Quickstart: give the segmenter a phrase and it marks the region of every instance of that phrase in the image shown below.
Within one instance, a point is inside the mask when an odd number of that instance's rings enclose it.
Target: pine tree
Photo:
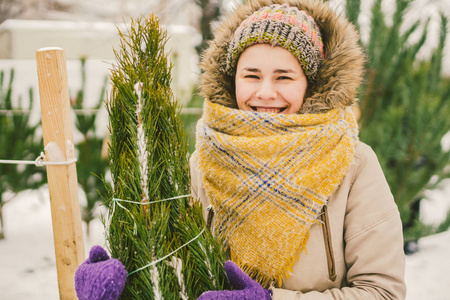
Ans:
[[[109,162],[113,184],[106,197],[110,216],[105,222],[108,229],[107,238],[112,256],[119,259],[125,266],[129,274],[122,299],[195,299],[204,291],[226,289],[228,284],[223,268],[224,256],[220,246],[205,227],[200,205],[189,198],[190,184],[186,137],[180,118],[180,108],[177,104],[170,88],[171,73],[164,47],[167,40],[166,32],[160,28],[157,18],[152,15],[146,18],[132,19],[129,30],[125,33],[119,32],[121,43],[119,49],[115,50],[116,62],[111,71],[112,91],[107,103],[111,141],[109,148]]]
[[[29,99],[27,108],[23,106],[21,96],[18,100],[18,105],[13,105],[12,92],[12,87],[14,79],[14,69],[10,69],[9,81],[4,87],[5,81],[5,75],[4,71],[0,71],[0,146],[0,158],[8,160],[35,160],[36,158],[43,149],[43,144],[42,139],[37,137],[37,130],[41,124],[30,125],[30,121],[31,109],[33,105],[33,91],[31,87],[29,90]],[[29,189],[36,189],[43,185],[46,179],[45,168],[38,168],[32,165],[0,164],[0,239],[4,238],[3,222],[2,208],[9,202],[20,192]]]
[[[183,126],[188,135],[188,152],[192,154],[195,150],[195,138],[196,140],[195,131],[196,125],[198,121],[201,117],[203,109],[202,110],[204,99],[203,97],[199,96],[197,91],[193,91],[192,95],[190,99],[183,107],[181,119],[183,123]]]
[[[78,153],[77,166],[77,172],[78,182],[85,193],[86,199],[86,206],[82,208],[82,218],[87,227],[87,237],[90,233],[89,229],[91,221],[96,218],[95,214],[96,205],[102,201],[98,194],[103,195],[106,193],[105,185],[105,181],[100,179],[106,175],[108,167],[108,162],[106,158],[102,157],[103,138],[98,137],[95,124],[97,117],[98,110],[102,104],[105,95],[107,82],[106,79],[100,93],[98,101],[94,108],[86,111],[83,110],[84,106],[86,82],[86,72],[85,68],[86,58],[80,59],[81,67],[81,89],[77,92],[76,97],[72,103],[72,107],[75,111],[75,124],[77,129],[82,135],[82,140],[75,145]]]
[[[208,45],[208,41],[213,38],[213,31],[212,26],[213,22],[218,20],[221,14],[221,9],[222,1],[216,0],[194,0],[201,10],[201,16],[199,22],[200,30],[202,37],[201,43],[196,47],[197,54],[201,55]]]
[[[369,41],[365,44],[361,42],[367,49],[366,84],[361,88],[360,99],[361,116],[360,121],[360,139],[372,146],[378,157],[400,211],[404,229],[404,237],[407,242],[436,231],[420,223],[419,206],[425,190],[433,187],[440,181],[450,175],[444,171],[449,164],[450,152],[442,148],[441,141],[443,137],[450,129],[450,86],[441,73],[443,51],[447,34],[446,29],[448,21],[443,15],[441,19],[440,43],[432,54],[431,59],[419,61],[417,54],[424,44],[428,34],[426,23],[423,30],[419,20],[404,31],[404,16],[412,1],[408,0],[396,0],[396,9],[392,18],[392,25],[386,24],[386,18],[381,8],[381,0],[376,0],[373,6]],[[360,10],[361,0],[347,0],[346,13],[350,20],[356,24]],[[410,35],[421,29],[421,37],[417,42],[410,42]],[[439,230],[446,230],[440,226]]]

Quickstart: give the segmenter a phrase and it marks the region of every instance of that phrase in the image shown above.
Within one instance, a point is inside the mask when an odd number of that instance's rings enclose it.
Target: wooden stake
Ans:
[[[67,165],[47,165],[47,174],[50,197],[55,251],[60,299],[77,299],[74,284],[74,275],[77,268],[84,260],[84,247],[81,223],[81,218],[78,195],[78,184],[75,162]],[[43,135],[47,161],[66,161],[74,159],[74,150],[72,125],[70,110],[70,103],[64,50],[59,48],[41,48],[36,53],[36,58],[42,119]]]

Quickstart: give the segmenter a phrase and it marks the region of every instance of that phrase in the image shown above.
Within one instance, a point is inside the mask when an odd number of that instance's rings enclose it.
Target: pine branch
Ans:
[[[18,104],[13,106],[12,94],[12,89],[14,78],[14,69],[10,69],[9,82],[5,83],[5,75],[4,71],[0,71],[0,143],[0,158],[4,159],[21,160],[34,160],[38,154],[42,151],[43,147],[42,139],[37,139],[37,130],[40,124],[30,125],[30,114],[33,103],[33,93],[31,87],[29,90],[29,97],[28,106],[24,106],[19,95]],[[2,219],[1,212],[1,207],[12,200],[12,198],[5,200],[4,195],[7,191],[14,195],[24,190],[38,188],[43,184],[46,177],[44,168],[37,168],[32,165],[19,166],[10,164],[0,164],[0,219]],[[0,239],[4,238],[3,228],[0,228]]]
[[[424,45],[428,35],[428,20],[424,23],[417,21],[403,32],[399,31],[403,24],[403,17],[409,6],[411,0],[398,0],[392,21],[392,25],[388,26],[384,20],[385,16],[381,9],[381,1],[377,0],[373,6],[370,39],[366,46],[369,57],[367,65],[367,83],[361,90],[361,103],[360,136],[361,140],[371,145],[377,154],[399,209],[404,226],[404,240],[413,239],[435,232],[432,228],[420,224],[419,218],[418,205],[426,189],[432,188],[431,179],[437,177],[436,183],[450,175],[444,171],[450,160],[450,152],[442,149],[441,140],[450,129],[450,89],[447,80],[441,74],[442,57],[447,33],[447,19],[441,16],[441,30],[440,43],[434,51],[430,60],[419,61],[417,55]],[[419,29],[424,24],[418,42],[411,43],[408,38]],[[347,3],[352,2],[357,0],[348,0]]]
[[[122,296],[123,299],[194,299],[206,290],[225,288],[227,283],[223,268],[224,258],[220,247],[207,230],[201,233],[205,226],[201,212],[197,205],[191,206],[189,196],[165,202],[161,200],[189,194],[190,184],[186,134],[183,129],[180,117],[180,108],[175,100],[170,87],[171,77],[171,68],[164,48],[167,41],[166,32],[160,29],[157,18],[150,15],[148,18],[132,19],[130,27],[126,33],[119,32],[121,39],[120,48],[115,50],[116,62],[111,71],[112,92],[106,105],[110,118],[111,143],[109,149],[109,161],[113,182],[113,186],[106,197],[110,210],[111,220],[107,222],[109,243],[112,255],[123,263],[130,274]]]

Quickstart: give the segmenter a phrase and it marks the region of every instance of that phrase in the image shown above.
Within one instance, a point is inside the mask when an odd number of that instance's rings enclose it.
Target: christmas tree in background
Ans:
[[[78,182],[85,193],[86,199],[86,206],[82,206],[82,218],[87,227],[87,235],[89,238],[90,232],[90,222],[96,218],[95,214],[96,206],[102,201],[98,194],[103,195],[106,193],[105,182],[100,178],[104,178],[108,168],[108,162],[106,157],[102,157],[102,153],[103,139],[98,136],[95,123],[99,109],[103,102],[106,91],[107,77],[105,80],[100,93],[97,104],[91,109],[85,109],[84,105],[86,85],[86,71],[85,69],[86,59],[82,58],[80,61],[81,65],[81,88],[77,93],[75,98],[71,103],[75,113],[75,124],[77,129],[82,135],[82,140],[75,145],[78,153],[77,166],[77,172]]]
[[[107,102],[111,140],[108,157],[113,183],[106,196],[106,203],[109,207],[109,217],[104,221],[107,228],[107,238],[112,256],[123,263],[129,273],[122,299],[196,299],[203,291],[226,289],[228,284],[223,268],[224,259],[221,248],[205,226],[200,205],[189,197],[190,187],[187,140],[180,118],[180,109],[175,101],[170,87],[171,73],[164,47],[167,40],[166,32],[160,29],[157,18],[152,15],[147,18],[133,19],[127,33],[119,32],[121,39],[120,48],[115,51],[116,62],[111,71],[112,92]]]
[[[373,6],[369,41],[365,46],[368,57],[366,68],[366,83],[362,88],[360,95],[361,116],[360,121],[360,139],[372,146],[377,154],[401,214],[404,230],[405,242],[413,241],[422,236],[442,230],[447,230],[450,219],[437,228],[426,226],[420,222],[419,208],[426,189],[432,189],[443,179],[450,177],[448,171],[450,151],[442,147],[442,139],[450,130],[450,80],[441,74],[442,59],[447,33],[448,20],[442,15],[441,20],[440,42],[428,60],[419,60],[417,57],[428,36],[427,24],[423,24],[419,21],[409,27],[404,25],[404,16],[413,1],[407,0],[397,0],[391,26],[387,24],[385,15],[382,11],[382,0],[376,0]],[[356,26],[360,10],[361,0],[346,0],[346,15]],[[418,30],[423,30],[420,39],[416,42],[411,42],[409,37]]]
[[[19,97],[18,104],[14,105],[12,98],[12,86],[14,79],[14,71],[12,68],[9,75],[9,81],[4,87],[5,81],[5,74],[2,70],[0,74],[0,159],[13,160],[27,160],[31,161],[35,160],[44,147],[41,137],[37,136],[37,130],[41,124],[30,125],[30,117],[33,104],[33,90],[29,88],[29,99],[27,107],[23,107],[21,97]],[[5,237],[2,211],[3,207],[15,197],[19,192],[30,189],[36,189],[43,185],[46,181],[45,168],[39,168],[34,165],[0,164],[0,240]]]

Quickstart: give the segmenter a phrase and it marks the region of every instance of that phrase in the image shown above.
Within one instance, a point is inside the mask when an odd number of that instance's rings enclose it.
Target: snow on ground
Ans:
[[[6,239],[0,242],[0,300],[51,300],[59,298],[57,280],[50,207],[47,188],[41,188],[40,190],[23,192],[15,199],[4,207]],[[450,268],[450,231],[423,238],[419,242],[419,252],[407,257],[406,278],[408,293],[407,300],[443,300],[450,299],[447,291],[450,284],[450,277],[447,272]],[[103,225],[98,219],[91,224],[91,239],[85,239],[86,258],[90,247],[97,244],[104,246]],[[450,203],[450,193],[441,194],[441,201]]]
[[[447,274],[450,269],[450,257],[449,253],[450,243],[450,231],[427,237],[419,240],[419,252],[410,256],[406,256],[406,274],[405,278],[408,290],[407,300],[446,300],[450,299],[448,291],[450,284],[450,276]]]
[[[20,194],[10,203],[5,205],[3,212],[5,221],[5,231],[6,239],[0,242],[0,299],[5,300],[46,300],[59,299],[57,279],[50,205],[48,193],[48,189],[44,188],[37,191],[27,191]],[[91,223],[91,239],[87,241],[84,226],[83,230],[85,239],[86,258],[90,247],[97,244],[104,246],[103,229],[103,224],[97,219]]]

